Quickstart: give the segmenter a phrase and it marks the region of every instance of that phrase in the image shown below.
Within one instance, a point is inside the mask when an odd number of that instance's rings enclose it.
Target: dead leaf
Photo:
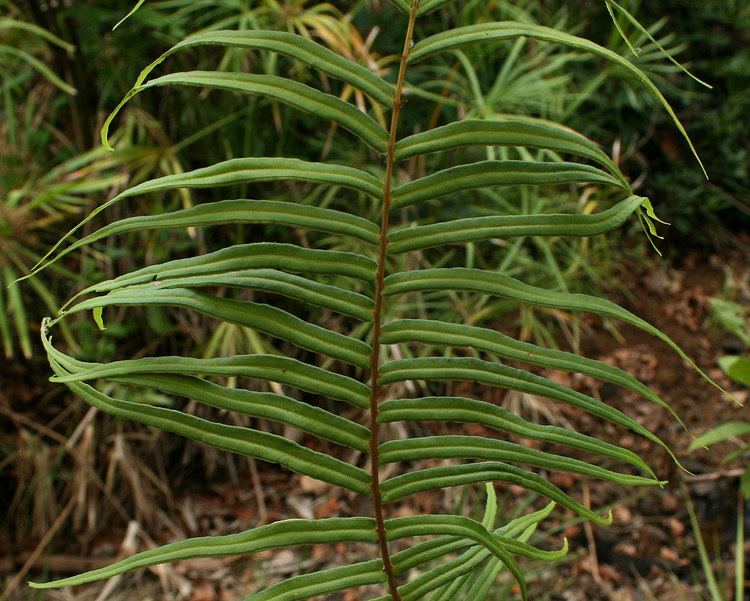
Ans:
[[[195,587],[194,587],[192,595],[189,601],[216,601],[216,594],[213,586],[208,583],[202,583]]]

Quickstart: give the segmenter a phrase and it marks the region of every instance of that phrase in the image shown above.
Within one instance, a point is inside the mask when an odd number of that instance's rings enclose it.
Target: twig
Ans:
[[[132,555],[136,550],[135,539],[140,529],[137,521],[131,521],[128,526],[124,539],[120,546],[121,550],[121,555]],[[103,587],[100,591],[95,601],[105,601],[113,590],[117,587],[122,578],[122,573],[108,579]]]
[[[597,585],[602,586],[602,580],[599,568],[596,544],[592,527],[590,521],[584,521],[583,525],[588,544],[589,564],[592,576]],[[590,492],[588,483],[583,481],[583,502],[586,507],[591,509]]]
[[[254,488],[259,514],[259,524],[265,524],[267,520],[267,508],[265,502],[264,493],[255,460],[251,456],[248,460],[252,482]]]
[[[747,471],[743,468],[736,468],[738,469],[727,470],[698,475],[688,476],[684,477],[687,483],[694,483],[715,481],[726,478],[735,478],[740,477]]]
[[[69,516],[75,504],[75,497],[73,496],[69,501],[45,535],[19,571],[13,578],[4,591],[2,597],[5,598],[10,598],[10,596],[21,583],[30,569],[34,566],[37,561]]]
[[[52,573],[60,573],[62,574],[83,572],[104,567],[112,563],[111,559],[89,558],[82,558],[76,557],[66,554],[61,554],[42,557],[37,557],[31,568],[43,568],[48,570]],[[16,556],[7,556],[0,559],[0,573],[7,573],[15,571],[17,567],[22,566],[28,561],[31,556],[31,552],[26,552]]]

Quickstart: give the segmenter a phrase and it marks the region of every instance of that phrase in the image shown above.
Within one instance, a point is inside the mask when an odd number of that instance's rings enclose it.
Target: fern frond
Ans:
[[[375,543],[374,520],[370,518],[331,518],[319,520],[283,520],[236,534],[195,538],[179,541],[133,555],[114,564],[75,576],[47,583],[31,583],[32,588],[47,589],[65,586],[76,586],[97,580],[106,579],[140,567],[147,567],[179,560],[255,553],[266,550],[291,546],[322,544],[333,542],[348,542]]]
[[[380,447],[380,460],[383,464],[424,459],[481,459],[496,462],[517,462],[531,466],[569,473],[579,474],[628,486],[650,486],[662,484],[650,478],[612,471],[589,462],[525,447],[522,445],[501,440],[471,436],[453,435],[440,435],[385,442]]]
[[[520,146],[543,149],[580,156],[597,162],[627,186],[627,181],[615,163],[594,143],[582,135],[568,128],[554,124],[552,122],[514,116],[496,120],[467,119],[408,136],[397,143],[395,158],[400,161],[417,156],[446,151],[467,146]]]
[[[650,389],[629,373],[617,367],[597,360],[552,348],[547,348],[518,340],[491,329],[460,324],[450,324],[443,321],[406,319],[391,322],[384,325],[382,341],[386,344],[418,342],[439,346],[466,347],[491,353],[500,357],[546,368],[585,374],[604,381],[614,383],[638,393],[671,413],[681,423],[679,416],[670,406]]]
[[[220,424],[175,410],[113,398],[82,382],[72,381],[66,384],[74,393],[88,403],[106,413],[178,434],[224,450],[279,464],[289,469],[364,495],[370,490],[371,478],[367,472],[329,455],[308,449],[281,436],[248,428]],[[50,358],[51,365],[56,374],[64,378],[67,374],[62,365]]]
[[[186,72],[169,74],[149,81],[130,92],[134,96],[148,89],[163,86],[188,86],[217,89],[228,91],[262,96],[274,99],[300,110],[334,122],[353,133],[371,147],[380,152],[385,152],[387,148],[387,134],[377,122],[350,104],[341,100],[335,96],[321,92],[309,86],[278,76],[202,71]]]
[[[577,183],[587,183],[613,186],[631,192],[622,182],[603,171],[589,165],[563,162],[546,163],[510,160],[506,161],[490,161],[452,167],[399,186],[393,190],[393,209],[401,209],[425,201],[439,198],[461,192],[481,188],[499,186],[554,185],[567,185]]]
[[[129,304],[123,300],[133,295],[146,294],[155,299],[161,298],[150,293],[163,290],[166,297],[168,290],[216,287],[238,288],[273,293],[313,305],[331,309],[341,314],[355,317],[363,321],[371,321],[374,304],[369,297],[303,277],[272,269],[248,269],[194,276],[168,278],[164,280],[158,280],[153,283],[119,287],[116,291],[111,291],[108,295],[83,301],[69,308],[67,313],[121,304]],[[209,313],[228,322],[233,319],[218,314],[217,306]],[[205,313],[198,305],[190,307]],[[168,300],[162,304],[181,304]],[[230,304],[217,300],[216,303]],[[177,296],[181,292],[176,290]]]
[[[65,361],[68,373],[54,377],[52,381],[67,382],[81,382],[104,378],[115,379],[156,374],[163,375],[187,375],[198,374],[217,376],[242,376],[255,379],[277,382],[332,399],[344,401],[355,407],[368,408],[369,386],[346,376],[319,368],[295,359],[273,355],[252,355],[202,359],[187,357],[159,357],[111,362],[107,364],[83,364],[72,360],[49,345],[50,356],[61,362]]]
[[[66,303],[56,319],[43,322],[42,341],[57,381],[103,412],[197,440],[219,449],[268,462],[372,499],[373,517],[281,521],[236,535],[191,539],[141,553],[102,569],[36,587],[75,585],[178,559],[254,552],[297,545],[370,543],[373,559],[289,578],[251,596],[248,601],[296,601],[367,585],[384,585],[389,593],[374,601],[483,600],[500,573],[507,569],[526,600],[529,593],[518,558],[554,561],[568,553],[567,541],[556,551],[541,550],[530,540],[538,525],[558,506],[601,525],[612,521],[548,481],[538,470],[551,470],[629,486],[665,485],[636,452],[565,427],[534,424],[490,402],[450,395],[450,382],[468,382],[545,397],[631,431],[672,453],[657,435],[608,403],[501,360],[586,375],[624,387],[676,415],[660,397],[628,373],[599,361],[519,341],[491,329],[439,320],[426,300],[454,291],[555,310],[588,312],[624,321],[663,341],[703,377],[711,381],[671,338],[631,312],[608,300],[536,287],[486,268],[424,267],[415,251],[444,246],[528,237],[585,237],[602,235],[624,224],[634,214],[650,228],[656,218],[649,200],[636,195],[616,163],[592,141],[561,124],[527,117],[501,116],[493,120],[465,119],[399,139],[399,125],[409,64],[472,44],[526,38],[562,45],[610,62],[643,85],[666,109],[690,144],[666,99],[643,71],[621,56],[590,41],[546,27],[517,22],[486,23],[442,32],[412,45],[417,17],[441,8],[450,0],[391,0],[409,18],[395,85],[311,40],[291,33],[263,31],[216,31],[201,33],[175,45],[142,71],[133,88],[107,119],[101,135],[107,147],[107,130],[119,111],[141,91],[166,86],[189,86],[248,94],[315,115],[353,133],[363,155],[327,163],[287,157],[241,157],[137,184],[98,206],[41,259],[31,275],[76,251],[114,235],[259,223],[301,229],[300,244],[269,242],[246,243],[142,267],[86,288]],[[101,363],[80,361],[53,347],[50,328],[86,310],[103,330],[106,307],[177,307],[284,342],[280,348],[226,357],[146,357]],[[502,187],[549,187],[602,189],[618,202],[596,214],[495,214],[467,205],[459,219],[445,220],[429,201],[462,202],[473,190]],[[344,82],[341,98],[285,76],[214,71],[186,71],[148,79],[155,68],[175,53],[207,45],[277,53]],[[168,213],[125,218],[73,239],[84,225],[119,202],[144,195],[254,185],[260,200],[222,198]],[[482,518],[433,514],[388,518],[386,506],[419,492],[484,483],[488,498]],[[231,425],[187,413],[194,403],[287,426],[332,443],[313,447],[255,427]],[[380,424],[453,421],[487,429],[488,436],[432,435],[380,442]],[[494,483],[512,484],[551,501],[545,508],[495,528],[498,512]],[[450,166],[445,155],[469,146],[509,148],[487,156],[519,156],[524,160],[485,160]],[[111,390],[152,389],[168,399],[162,406],[114,397]],[[405,182],[398,161],[420,157],[420,178]],[[261,198],[288,181],[301,193],[283,201]],[[401,399],[410,386],[388,387],[420,380],[430,392]],[[469,348],[481,358],[440,356],[442,348]],[[381,203],[369,217],[358,215],[362,201]],[[251,379],[247,388],[231,388],[218,379]],[[378,466],[397,463],[402,465],[386,478]],[[391,126],[385,130],[382,106],[391,106]],[[360,109],[369,95],[376,120]],[[415,95],[435,99],[432,93],[411,85]],[[257,301],[266,298],[283,298],[283,307]],[[472,74],[471,60],[460,54],[460,64]],[[376,162],[373,150],[385,157],[385,168]],[[393,542],[408,547],[392,553]],[[504,199],[493,206],[512,206]]]
[[[386,581],[386,577],[381,560],[374,560],[346,566],[328,569],[309,574],[292,577],[272,586],[265,590],[247,598],[246,601],[300,601],[366,585],[381,584]]]
[[[426,469],[390,478],[383,483],[384,502],[389,503],[419,492],[457,486],[479,482],[504,482],[520,486],[527,490],[533,491],[572,511],[577,515],[600,525],[608,525],[612,523],[612,516],[602,517],[576,501],[557,487],[535,473],[508,464],[497,462],[478,462],[470,464]]]
[[[632,214],[636,213],[643,202],[643,197],[631,196],[606,210],[592,215],[580,214],[517,215],[463,218],[440,223],[413,227],[394,228],[389,235],[389,254],[396,254],[450,244],[461,244],[492,239],[503,239],[530,236],[545,236],[586,237],[600,235],[620,227]]]
[[[722,388],[697,366],[693,360],[670,337],[641,318],[611,301],[587,295],[553,291],[533,286],[499,273],[487,272],[479,269],[461,268],[443,269],[438,268],[422,270],[416,273],[397,273],[386,278],[385,295],[393,295],[428,290],[467,290],[505,298],[535,306],[588,312],[621,320],[659,339],[665,343],[707,381],[723,392]]]

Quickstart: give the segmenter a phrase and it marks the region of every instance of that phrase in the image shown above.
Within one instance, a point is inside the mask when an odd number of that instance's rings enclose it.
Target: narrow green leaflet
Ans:
[[[362,586],[386,583],[386,574],[381,560],[373,560],[347,566],[323,570],[313,573],[288,578],[283,581],[247,598],[246,601],[300,601]]]
[[[240,376],[283,384],[329,398],[344,401],[356,407],[365,408],[369,406],[370,388],[357,380],[316,367],[291,358],[274,355],[238,355],[230,357],[208,358],[172,357],[158,357],[119,361],[103,364],[74,362],[65,366],[69,373],[52,379],[56,381],[67,382],[101,379],[116,379],[158,374],[165,375],[183,375]],[[50,345],[48,352],[55,359],[62,362],[64,358]]]
[[[480,24],[457,28],[431,36],[417,43],[412,50],[409,59],[410,63],[416,63],[434,54],[481,42],[493,42],[523,37],[527,37],[552,43],[557,43],[601,57],[621,68],[645,87],[654,98],[658,100],[671,117],[675,125],[686,140],[694,155],[703,168],[692,141],[669,103],[656,86],[641,69],[616,53],[591,41],[548,27],[518,22],[507,21]]]
[[[493,585],[495,584],[498,576],[505,566],[496,558],[490,556],[481,571],[473,573],[471,584],[461,597],[458,597],[459,588],[454,589],[453,594],[449,594],[443,597],[438,597],[431,601],[451,601],[454,599],[472,599],[483,600],[487,598]],[[534,524],[525,530],[518,540],[524,541],[529,539],[536,529],[538,525]]]
[[[482,524],[486,529],[493,529],[497,518],[498,509],[497,496],[494,486],[491,482],[485,482],[485,490],[487,494],[487,499],[485,505],[485,513],[482,520]]]
[[[448,582],[437,589],[431,598],[431,601],[453,601],[472,576],[472,572],[465,574],[460,574],[456,577],[451,578]],[[475,596],[469,598],[484,599],[488,597],[486,596]],[[499,565],[504,567],[502,563],[498,561]],[[465,595],[461,598],[466,598]]]
[[[545,452],[502,440],[471,436],[446,435],[415,438],[386,442],[380,445],[380,464],[427,459],[480,459],[490,461],[520,463],[540,468],[579,474],[628,486],[651,486],[661,484],[651,478],[615,472],[577,459]]]
[[[340,186],[354,189],[377,198],[382,197],[382,182],[368,173],[346,166],[323,163],[318,163],[283,157],[265,158],[244,158],[232,159],[188,172],[165,176],[144,182],[126,190],[93,210],[84,219],[57,242],[35,266],[32,275],[58,259],[54,254],[61,245],[73,234],[103,211],[124,199],[139,195],[185,188],[198,189],[274,181],[294,180],[315,184],[326,184]]]
[[[641,33],[647,37],[660,51],[665,57],[689,77],[698,83],[709,89],[714,89],[711,85],[700,79],[691,72],[655,39],[653,35],[629,12],[617,2],[613,0],[604,0],[606,4],[607,8],[618,31],[636,57],[638,56],[638,52],[632,45],[622,29],[613,12],[613,8],[625,16],[628,21]]]
[[[483,401],[457,397],[425,397],[417,399],[407,399],[389,400],[382,403],[378,422],[387,423],[398,421],[448,421],[479,424],[501,431],[512,433],[526,438],[561,444],[587,451],[638,467],[656,480],[656,476],[648,465],[636,454],[626,449],[568,429],[549,425],[534,424],[496,405]],[[445,378],[453,377],[456,372],[456,365],[452,363],[441,363],[445,368]],[[637,423],[618,412],[616,416],[630,425],[631,429],[644,430]],[[603,411],[596,414],[607,418],[607,413]],[[421,365],[414,365],[417,372],[422,369]],[[518,388],[524,387],[519,383]]]
[[[328,440],[364,452],[368,452],[369,442],[369,429],[346,418],[321,408],[283,395],[224,387],[196,377],[180,375],[158,374],[156,375],[128,376],[110,378],[114,381],[126,384],[150,388],[168,394],[177,395],[221,409],[283,423]]]
[[[106,567],[86,572],[76,576],[46,583],[29,583],[34,589],[46,589],[79,585],[115,576],[131,570],[185,559],[254,553],[265,550],[296,545],[306,545],[348,542],[377,543],[374,520],[370,518],[333,518],[316,520],[284,520],[236,534],[222,536],[193,538],[169,544],[139,553]]]
[[[569,509],[579,516],[602,525],[612,524],[612,516],[602,517],[576,501],[557,487],[535,473],[508,464],[497,462],[479,462],[469,464],[425,469],[405,474],[388,479],[382,484],[383,500],[387,503],[395,501],[417,492],[481,482],[504,482],[516,485],[535,492]]]
[[[580,214],[514,215],[466,218],[428,225],[395,229],[389,234],[389,254],[396,254],[450,244],[462,244],[491,239],[506,239],[514,237],[535,236],[555,237],[559,236],[584,237],[599,235],[618,228],[642,205],[643,197],[631,196],[606,210],[592,215]]]
[[[592,141],[571,129],[532,119],[515,116],[498,120],[465,119],[409,136],[399,141],[396,147],[396,160],[402,160],[430,153],[441,152],[465,146],[481,145],[486,146],[520,146],[544,149],[581,156],[597,162],[627,186],[627,181],[615,163]]]
[[[396,187],[393,192],[393,209],[401,209],[414,204],[456,193],[490,186],[551,185],[591,183],[607,185],[623,189],[629,192],[629,188],[618,179],[597,168],[582,164],[562,162],[547,163],[512,160],[504,161],[494,161],[490,160],[448,168],[438,172]]]
[[[442,536],[424,541],[418,542],[392,555],[392,562],[396,576],[405,574],[414,569],[442,558],[464,548],[474,546],[473,541],[457,536]]]
[[[513,575],[520,588],[522,599],[526,601],[528,597],[527,587],[523,573],[517,563],[509,549],[508,541],[513,539],[501,539],[491,533],[478,522],[462,516],[436,516],[424,515],[386,520],[386,528],[389,540],[396,540],[400,538],[430,534],[450,534],[466,537],[480,544],[489,551],[505,565]],[[567,540],[563,549],[563,557],[567,552]],[[520,548],[515,546],[514,551]]]
[[[355,317],[362,321],[370,322],[373,315],[374,302],[366,296],[299,276],[272,269],[251,269],[213,274],[172,278],[167,280],[121,288],[120,292],[142,294],[150,296],[153,291],[180,288],[230,287],[274,293],[316,306],[331,309],[341,314]],[[94,305],[101,306],[100,302],[105,302],[106,296],[99,299],[90,299],[68,309],[66,313],[89,309]],[[117,294],[111,291],[110,295]]]
[[[382,183],[378,179],[366,172],[347,166],[334,164],[311,162],[293,158],[269,157],[232,159],[206,167],[183,173],[165,176],[139,184],[122,192],[110,202],[116,202],[125,198],[150,193],[183,188],[212,188],[231,185],[273,181],[294,180],[311,183],[336,185],[354,189],[378,198],[382,195]],[[108,205],[101,206],[98,211]]]
[[[111,236],[143,231],[249,223],[274,224],[305,228],[342,235],[347,235],[372,244],[378,244],[379,227],[366,219],[339,211],[281,201],[251,200],[240,199],[206,203],[189,208],[162,214],[132,217],[107,224],[72,244],[59,254],[60,258],[79,248]]]
[[[599,400],[534,374],[499,363],[494,363],[472,358],[448,358],[427,357],[389,362],[381,370],[381,384],[410,380],[447,381],[471,381],[506,389],[515,390],[556,400],[587,411],[592,414],[623,426],[655,443],[671,453],[669,447],[657,436],[620,411]],[[461,404],[466,408],[468,421],[476,419],[503,419],[502,423],[505,429],[511,427],[510,422],[497,413],[493,418],[482,418],[480,407],[467,403],[468,399],[456,406],[456,416],[463,411]],[[438,409],[447,405],[446,399],[433,399],[422,405],[422,412],[439,414]],[[569,438],[565,444],[581,448],[588,446],[583,440]],[[563,437],[563,432],[545,430],[543,436]],[[542,432],[526,427],[527,436],[542,436]],[[599,453],[605,453],[604,449],[597,446],[598,441],[587,449]],[[417,402],[414,407],[414,416],[421,414]],[[614,454],[616,447],[606,452]],[[450,409],[446,407],[447,415],[451,414]],[[520,422],[514,427],[522,427]],[[625,460],[625,456],[620,456],[620,460]],[[410,413],[404,413],[405,418]]]
[[[310,323],[288,312],[266,304],[224,298],[180,288],[170,289],[152,287],[148,292],[140,288],[130,288],[113,291],[106,295],[82,301],[74,307],[75,311],[111,306],[170,306],[186,308],[211,317],[253,329],[290,342],[302,348],[329,356],[359,367],[366,367],[369,363],[370,347],[364,342]]]
[[[86,384],[74,381],[65,383],[71,391],[91,405],[106,413],[155,427],[187,437],[220,449],[279,464],[291,470],[347,489],[362,494],[368,494],[371,479],[369,473],[330,456],[307,448],[280,436],[243,427],[224,425],[170,409],[112,398]],[[49,359],[56,374],[63,377],[67,374],[51,355]]]
[[[291,33],[278,31],[252,30],[247,31],[224,30],[199,33],[181,41],[141,71],[132,89],[107,119],[102,130],[102,140],[105,147],[111,149],[108,140],[108,130],[113,120],[118,113],[142,85],[153,70],[167,58],[180,50],[208,45],[263,50],[267,50],[291,57],[345,82],[359,89],[383,105],[389,106],[392,102],[393,87],[369,70],[339,55],[312,40]]]
[[[531,305],[559,309],[590,312],[622,320],[644,331],[661,340],[676,352],[698,374],[722,392],[727,393],[703,371],[694,362],[671,338],[647,322],[609,300],[582,294],[575,294],[553,291],[529,285],[499,273],[487,272],[479,269],[454,268],[450,269],[428,269],[415,272],[393,274],[387,277],[384,294],[391,295],[428,290],[444,291],[449,290],[472,291],[506,298]]]
[[[417,515],[389,519],[385,522],[389,541],[397,540],[409,537],[432,535],[445,535],[460,536],[473,541],[483,546],[495,554],[498,549],[512,555],[519,555],[527,558],[548,561],[552,561],[560,559],[568,553],[567,540],[559,551],[544,551],[500,534],[490,532],[482,523],[467,517],[458,515]]]
[[[500,332],[486,328],[431,320],[404,319],[384,324],[381,341],[385,344],[390,344],[418,342],[440,346],[467,347],[497,355],[503,358],[515,360],[528,364],[575,373],[581,373],[605,381],[617,384],[638,393],[671,413],[679,423],[683,423],[676,411],[640,381],[627,372],[615,366],[596,360],[552,348],[547,348],[517,340]]]
[[[418,601],[426,594],[450,582],[464,574],[469,573],[490,556],[491,552],[484,548],[475,546],[460,556],[438,565],[417,577],[412,581],[398,588],[405,601]],[[467,546],[467,539],[453,536],[446,536],[417,545],[393,555],[394,567],[399,574],[417,566],[440,558],[452,552]],[[554,503],[550,503],[545,509],[513,520],[509,524],[495,530],[494,533],[518,539],[524,543],[530,537],[529,529],[549,516],[554,507]],[[390,596],[384,596],[381,601],[390,601]]]
[[[74,298],[93,293],[100,293],[123,289],[131,286],[155,282],[165,282],[171,279],[228,273],[254,269],[273,269],[301,273],[321,275],[339,275],[367,281],[374,280],[377,265],[371,258],[354,253],[304,248],[292,244],[274,243],[238,244],[231,247],[203,255],[170,261],[136,270],[113,279],[96,284],[82,291]]]
[[[193,71],[168,74],[150,81],[131,91],[129,96],[133,96],[145,90],[156,87],[181,85],[219,89],[247,94],[259,95],[277,100],[304,112],[311,113],[322,119],[334,121],[357,136],[365,143],[379,152],[386,152],[388,143],[388,136],[385,130],[373,119],[351,104],[329,94],[324,93],[304,84],[279,76],[217,71]]]

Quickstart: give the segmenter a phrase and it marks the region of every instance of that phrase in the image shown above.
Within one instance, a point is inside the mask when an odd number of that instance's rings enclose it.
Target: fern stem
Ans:
[[[378,418],[379,404],[382,398],[382,388],[379,384],[381,356],[380,343],[382,333],[383,295],[386,265],[395,158],[395,151],[407,64],[412,45],[419,0],[413,0],[411,8],[393,101],[388,146],[380,233],[378,267],[376,277],[375,300],[371,361],[370,365],[371,381],[370,414],[370,453],[372,484],[372,490],[380,551],[392,601],[402,601],[398,588],[389,552],[382,497],[380,487],[379,460],[379,431]]]

